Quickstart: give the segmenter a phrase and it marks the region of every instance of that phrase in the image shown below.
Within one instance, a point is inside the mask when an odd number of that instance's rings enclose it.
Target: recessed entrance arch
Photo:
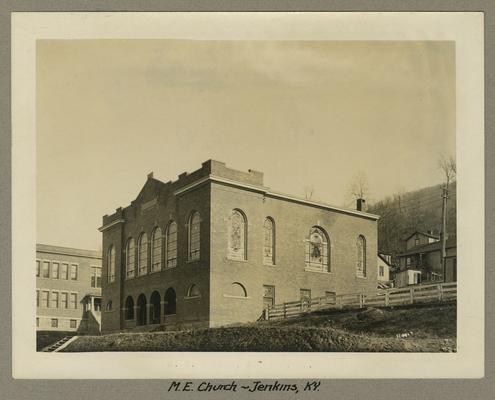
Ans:
[[[176,294],[175,290],[171,287],[170,286],[165,293],[165,299],[164,297],[165,302],[164,313],[166,315],[171,315],[176,314]]]
[[[160,294],[156,291],[155,291],[151,294],[150,301],[150,324],[160,324],[161,307],[160,302],[161,302],[161,298]]]
[[[146,297],[144,294],[140,294],[137,301],[137,308],[138,306],[137,313],[137,325],[146,325],[147,321],[146,310],[146,303],[147,305]]]

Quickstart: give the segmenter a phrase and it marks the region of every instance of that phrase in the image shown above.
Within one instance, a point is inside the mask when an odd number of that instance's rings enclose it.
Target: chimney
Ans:
[[[364,211],[365,209],[366,203],[365,199],[360,198],[356,200],[358,201],[357,202],[356,207],[357,211]]]

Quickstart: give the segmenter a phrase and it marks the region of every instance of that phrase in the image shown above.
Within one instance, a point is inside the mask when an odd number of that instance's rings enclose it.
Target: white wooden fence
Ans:
[[[446,283],[422,285],[416,285],[403,288],[381,290],[373,294],[343,294],[332,297],[321,297],[283,303],[275,305],[265,310],[263,319],[269,320],[295,317],[305,313],[327,309],[346,309],[370,307],[381,307],[421,303],[456,300],[457,296],[457,282]]]

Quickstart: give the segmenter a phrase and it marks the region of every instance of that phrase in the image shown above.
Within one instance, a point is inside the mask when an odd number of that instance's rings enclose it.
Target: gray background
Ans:
[[[260,398],[281,399],[298,398],[353,399],[357,398],[376,399],[490,399],[495,397],[494,351],[495,347],[494,296],[495,284],[493,267],[494,255],[494,225],[486,223],[485,326],[485,379],[475,380],[324,380],[318,391],[312,394],[273,393],[223,393],[213,394],[192,392],[180,393],[167,392],[170,380],[13,380],[11,376],[11,222],[11,159],[10,86],[10,13],[14,11],[292,11],[485,11],[485,167],[486,171],[485,182],[485,221],[493,221],[494,211],[494,122],[494,104],[493,81],[495,68],[494,53],[495,2],[491,0],[481,1],[389,1],[382,0],[354,1],[210,1],[94,1],[74,0],[70,1],[28,0],[22,1],[3,1],[0,5],[0,219],[0,291],[2,298],[0,307],[0,399],[137,399],[152,398],[156,399],[181,398],[185,399],[202,398]],[[305,380],[284,380],[283,382],[304,384]],[[376,366],[386,370],[386,365]]]

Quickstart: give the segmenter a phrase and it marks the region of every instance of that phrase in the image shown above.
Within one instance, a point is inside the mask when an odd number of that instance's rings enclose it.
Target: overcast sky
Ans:
[[[227,166],[242,170],[254,169],[264,172],[266,186],[274,190],[302,197],[306,186],[314,187],[314,199],[339,206],[350,205],[347,193],[352,177],[361,171],[366,173],[371,191],[367,202],[378,200],[399,190],[412,190],[436,184],[443,180],[437,161],[441,154],[455,155],[455,51],[452,42],[268,42],[152,40],[66,40],[38,42],[37,57],[37,239],[39,243],[85,248],[101,248],[101,235],[98,231],[102,216],[130,203],[137,196],[149,172],[162,181],[175,180],[178,174],[200,168],[203,161],[211,158],[226,162]]]

